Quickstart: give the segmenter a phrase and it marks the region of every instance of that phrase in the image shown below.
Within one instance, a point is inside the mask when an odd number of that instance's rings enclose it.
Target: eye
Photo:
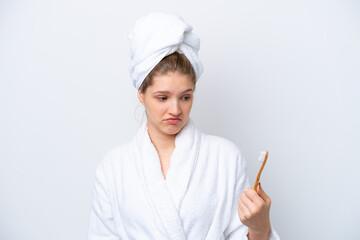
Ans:
[[[164,101],[168,98],[164,96],[161,96],[157,98],[161,101]]]
[[[190,100],[191,98],[191,96],[185,96],[182,98],[186,101]]]

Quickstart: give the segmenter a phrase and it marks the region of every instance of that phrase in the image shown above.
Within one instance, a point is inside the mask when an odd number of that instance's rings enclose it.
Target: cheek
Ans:
[[[183,111],[187,113],[189,113],[191,110],[192,106],[192,102],[188,102],[190,103],[186,103],[183,108]]]
[[[147,112],[152,115],[157,116],[163,114],[165,112],[166,112],[167,107],[166,104],[160,103],[158,103],[154,101],[150,102],[148,102],[147,107],[146,105],[147,109]]]

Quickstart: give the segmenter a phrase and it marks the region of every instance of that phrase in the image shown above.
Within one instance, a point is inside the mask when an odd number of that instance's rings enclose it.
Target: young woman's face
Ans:
[[[158,75],[153,77],[153,85],[149,86],[144,93],[138,92],[139,101],[145,106],[148,122],[148,128],[156,131],[161,134],[173,135],[178,133],[187,122],[188,120],[193,101],[193,94],[194,86],[189,76],[176,71],[174,72],[169,72],[163,75]]]

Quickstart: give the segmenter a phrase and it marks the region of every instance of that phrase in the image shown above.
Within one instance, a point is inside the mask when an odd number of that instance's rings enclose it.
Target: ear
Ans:
[[[144,104],[144,94],[140,92],[142,91],[138,90],[138,98],[141,104]]]

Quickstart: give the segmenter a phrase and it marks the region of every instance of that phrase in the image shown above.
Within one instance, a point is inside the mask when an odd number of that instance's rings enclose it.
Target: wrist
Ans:
[[[270,228],[266,231],[257,231],[250,229],[248,229],[248,239],[251,240],[267,240],[269,236],[270,232]]]

